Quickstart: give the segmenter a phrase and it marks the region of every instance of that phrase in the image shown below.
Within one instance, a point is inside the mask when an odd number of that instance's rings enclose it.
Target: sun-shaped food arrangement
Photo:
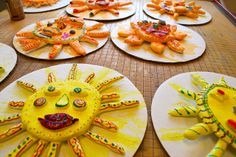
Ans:
[[[80,8],[75,8],[73,9],[73,13],[79,13],[90,10],[89,15],[91,17],[92,17],[99,13],[99,12],[103,11],[107,11],[113,14],[114,15],[118,16],[119,14],[119,9],[120,9],[125,6],[132,4],[133,3],[129,1],[125,2],[120,2],[116,0],[72,0],[70,4],[71,4],[71,7],[78,7]]]
[[[118,36],[124,38],[125,38],[124,42],[132,46],[140,46],[145,42],[146,42],[150,43],[150,46],[152,50],[156,53],[161,54],[164,52],[166,45],[172,50],[175,52],[180,53],[184,53],[184,48],[181,43],[187,35],[186,33],[177,31],[177,26],[175,25],[166,24],[166,22],[161,20],[157,22],[148,21],[146,20],[142,20],[144,21],[135,22],[131,22],[130,24],[132,29],[130,30],[122,30],[118,32]]]
[[[199,15],[204,15],[205,13],[202,9],[201,11],[201,6],[197,5],[196,6],[194,1],[193,1],[186,3],[185,0],[178,1],[176,0],[151,0],[151,3],[148,3],[147,6],[149,8],[156,10],[161,14],[163,14],[165,13],[170,15],[173,16],[173,19],[177,20],[179,16],[184,16],[195,19],[199,17]]]
[[[170,116],[183,117],[199,117],[202,122],[195,125],[185,131],[184,134],[185,138],[192,140],[194,140],[201,136],[209,135],[214,133],[219,139],[212,151],[206,156],[211,157],[221,157],[225,151],[228,145],[230,145],[234,148],[236,148],[236,89],[227,85],[226,81],[222,77],[219,82],[211,84],[207,83],[201,76],[197,74],[192,75],[193,84],[202,87],[201,91],[197,93],[186,89],[181,87],[176,88],[179,93],[184,96],[188,98],[196,101],[197,106],[195,108],[193,105],[181,106],[169,111]]]
[[[100,43],[94,38],[105,38],[109,36],[110,32],[108,31],[96,31],[96,29],[99,29],[105,25],[102,23],[97,23],[91,26],[86,26],[84,19],[65,16],[59,18],[54,20],[54,22],[50,22],[46,23],[38,22],[36,24],[36,28],[32,31],[21,32],[16,34],[17,38],[18,37],[16,41],[20,43],[23,51],[29,53],[46,45],[53,45],[52,49],[49,53],[48,58],[51,59],[55,58],[59,54],[63,47],[63,45],[69,45],[75,50],[77,56],[83,56],[87,54],[85,50],[79,42],[86,42],[96,46]]]
[[[126,154],[124,148],[102,136],[89,130],[93,124],[94,125],[115,132],[118,130],[118,126],[114,123],[105,119],[99,118],[99,114],[116,110],[129,108],[139,106],[139,100],[133,100],[119,101],[120,97],[118,93],[110,93],[102,94],[104,89],[110,86],[114,83],[124,78],[124,76],[117,76],[99,83],[95,85],[91,84],[95,77],[95,73],[91,73],[84,81],[80,81],[79,69],[77,68],[77,64],[74,64],[69,73],[67,81],[58,81],[54,74],[51,71],[48,75],[48,84],[37,90],[34,85],[21,81],[17,81],[17,85],[33,93],[25,102],[21,101],[13,101],[9,102],[8,106],[13,109],[22,110],[20,114],[12,115],[14,116],[4,117],[0,119],[0,124],[5,125],[20,119],[20,123],[0,134],[0,141],[4,141],[26,130],[29,134],[13,151],[8,154],[8,156],[20,156],[25,150],[29,148],[35,143],[37,143],[33,156],[36,157],[40,156],[47,147],[49,147],[47,154],[47,156],[53,157],[57,155],[62,142],[67,142],[72,149],[76,156],[82,157],[86,156],[86,152],[84,152],[78,137],[84,136],[91,140],[108,148],[115,152],[122,154]]]
[[[60,0],[22,0],[23,5],[27,7],[35,7],[39,8],[39,7],[51,5],[56,3]]]

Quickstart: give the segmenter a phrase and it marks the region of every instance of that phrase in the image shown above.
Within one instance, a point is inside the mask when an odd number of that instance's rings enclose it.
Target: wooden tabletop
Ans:
[[[198,59],[184,63],[172,64],[166,64],[147,61],[135,58],[121,51],[109,40],[103,48],[89,55],[72,59],[59,61],[46,61],[33,59],[22,55],[18,53],[18,63],[10,75],[0,85],[0,91],[12,82],[24,75],[36,70],[58,64],[69,63],[82,63],[93,64],[107,67],[118,71],[128,77],[143,94],[147,105],[148,113],[148,125],[143,142],[134,157],[152,157],[156,156],[161,157],[167,157],[168,155],[160,143],[160,142],[155,133],[151,120],[151,106],[152,98],[159,85],[169,78],[177,74],[192,71],[206,71],[220,73],[236,77],[236,30],[234,25],[213,2],[205,1],[197,1],[201,6],[211,14],[213,18],[211,22],[207,24],[199,26],[190,26],[188,27],[198,32],[203,37],[206,42],[207,46],[205,53]],[[26,14],[26,19],[19,21],[10,21],[8,13],[5,9],[0,14],[0,42],[13,46],[12,41],[14,35],[22,28],[30,24],[41,20],[60,16],[65,14],[65,8],[63,8],[58,10],[39,14]],[[147,19],[151,19],[141,10],[145,2],[150,0],[136,0],[135,5],[137,10],[135,15],[129,18],[125,19],[127,21]],[[114,28],[118,23],[124,20],[120,21],[112,22],[108,22],[107,25],[110,29]]]

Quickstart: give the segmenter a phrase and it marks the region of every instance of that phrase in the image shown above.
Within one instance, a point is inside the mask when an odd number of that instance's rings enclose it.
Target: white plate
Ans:
[[[121,96],[120,100],[140,100],[140,105],[138,107],[110,112],[102,113],[99,117],[115,122],[118,125],[119,129],[117,133],[111,132],[94,126],[89,129],[109,139],[114,142],[118,143],[124,147],[126,153],[125,155],[121,155],[110,150],[103,146],[97,144],[82,136],[79,137],[82,146],[84,150],[87,157],[93,157],[95,153],[97,157],[129,157],[133,156],[139,147],[143,139],[145,132],[147,124],[147,109],[142,95],[139,91],[127,77],[118,82],[112,85],[112,87],[102,91],[108,93],[117,91]],[[19,79],[30,83],[34,84],[36,88],[39,88],[47,83],[47,74],[52,71],[56,76],[58,80],[66,80],[69,72],[73,64],[62,64],[35,71],[24,76]],[[18,111],[7,109],[7,102],[14,100],[16,101],[18,100],[25,101],[31,94],[23,89],[18,87],[15,80],[14,82],[7,86],[0,94],[0,116],[8,114],[21,113]],[[95,65],[83,64],[78,64],[78,67],[82,72],[81,80],[85,80],[88,75],[92,72],[95,72],[97,80],[93,80],[96,82],[99,82],[115,76],[122,75],[116,71],[103,67]],[[10,151],[15,148],[20,141],[29,134],[25,132],[4,142],[0,142],[0,152],[1,156],[5,156]],[[75,156],[71,148],[64,142],[61,147],[59,154],[59,157],[73,157]],[[32,156],[35,147],[32,147],[26,152],[21,156],[26,157]],[[5,125],[0,127],[2,131],[10,127],[7,125]]]
[[[72,7],[69,5],[68,7],[67,5],[66,12],[69,14],[73,16],[80,17],[82,17],[86,19],[102,21],[108,21],[119,20],[124,19],[133,15],[133,13],[134,15],[136,10],[133,4],[130,5],[126,6],[125,6],[121,9],[119,9],[119,14],[120,15],[116,16],[111,13],[107,11],[102,11],[95,15],[96,16],[90,17],[89,14],[90,11],[86,11],[81,13],[73,13],[73,9],[79,7]]]
[[[24,50],[23,51],[21,45],[15,40],[19,37],[14,36],[13,40],[13,44],[17,51],[26,56],[38,59],[50,60],[48,57],[48,53],[50,52],[52,47],[51,45],[47,45],[43,47],[28,53],[27,54]],[[93,52],[94,52],[99,49],[106,44],[107,41],[109,37],[105,37],[107,38],[96,38],[96,39],[99,43],[99,45],[97,46],[92,45],[86,42],[80,42],[80,43],[83,47],[88,55],[89,54]],[[57,57],[56,57],[52,60],[59,60],[72,58],[79,57],[77,56],[71,55],[70,53],[72,50],[69,45],[65,45],[62,50]],[[18,32],[17,33],[26,31],[30,31],[34,30],[35,27],[35,23],[32,24],[27,26],[22,29]],[[98,22],[94,21],[91,21],[85,20],[86,25],[90,26]],[[103,31],[108,31],[108,28],[105,26],[101,27],[103,28],[97,29]],[[41,21],[46,24],[48,21],[52,21],[55,19],[49,19]]]
[[[207,23],[211,21],[212,17],[206,10],[203,9],[201,9],[207,13],[204,15],[200,15],[199,18],[195,19],[190,18],[183,16],[178,17],[177,21],[174,20],[171,15],[166,14],[162,14],[162,15],[156,10],[151,9],[147,7],[147,3],[146,3],[143,8],[143,9],[145,13],[153,18],[167,21],[174,23],[176,23],[186,25],[199,25]]]
[[[36,7],[24,7],[24,12],[27,13],[33,13],[44,12],[54,10],[67,6],[70,2],[70,0],[60,0],[56,3],[48,6],[43,6],[38,8]]]
[[[111,34],[111,38],[114,44],[122,50],[127,53],[133,56],[146,60],[158,62],[171,63],[184,62],[189,61],[195,59],[199,57],[204,53],[206,46],[204,39],[196,32],[186,27],[179,25],[177,25],[177,30],[180,31],[187,33],[188,35],[185,39],[183,43],[185,48],[184,54],[181,54],[174,52],[167,47],[162,55],[157,54],[152,51],[150,47],[150,43],[146,42],[144,43],[140,46],[129,46],[128,44],[124,43],[124,39],[126,39],[118,36],[118,31],[121,30],[126,30],[131,29],[130,24],[128,23],[117,24],[119,25],[115,28],[113,28]]]
[[[185,139],[181,140],[168,140],[167,136],[175,135],[175,138],[182,138],[180,134],[183,134],[184,130],[198,123],[197,118],[188,118],[172,117],[168,115],[168,110],[172,109],[180,103],[185,103],[196,104],[195,102],[190,100],[186,99],[178,94],[169,84],[174,83],[182,86],[187,89],[194,91],[199,91],[195,86],[191,84],[191,74],[196,73],[200,74],[207,82],[212,83],[218,81],[223,76],[228,84],[236,89],[236,78],[220,74],[208,72],[191,72],[189,73],[183,73],[175,76],[169,79],[160,85],[155,94],[152,102],[151,113],[152,120],[154,127],[156,133],[165,149],[171,157],[184,157],[182,156],[191,157],[201,157],[205,156],[209,153],[216,143],[218,139],[214,134],[199,138],[198,140],[193,140],[193,141]],[[223,157],[235,157],[236,151],[229,145]]]
[[[2,82],[10,73],[14,68],[17,62],[17,56],[15,50],[11,47],[2,43],[0,43],[0,66],[2,66],[5,70],[5,72],[4,73],[0,75],[0,82]]]

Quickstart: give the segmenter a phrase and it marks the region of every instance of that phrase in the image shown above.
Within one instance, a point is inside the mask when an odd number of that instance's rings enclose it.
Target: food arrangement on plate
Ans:
[[[135,10],[132,4],[134,3],[130,1],[126,1],[122,2],[117,0],[72,0],[66,10],[67,12],[68,13],[74,16],[79,17],[81,16],[87,19],[102,20],[116,20],[125,18],[130,16],[135,13]]]
[[[151,2],[146,4],[143,9],[150,16],[154,18],[165,20],[169,20],[181,24],[192,25],[199,24],[203,24],[208,22],[211,20],[211,16],[209,13],[202,9],[200,5],[196,5],[196,1],[186,2],[185,1],[185,0],[176,1],[178,0],[151,0]]]
[[[165,62],[181,62],[191,60],[201,56],[205,49],[205,43],[201,36],[189,29],[185,27],[178,25],[168,24],[164,21],[160,20],[156,21],[152,21],[142,20],[143,21],[131,22],[128,24],[121,24],[116,28],[112,30],[111,37],[113,42],[120,48],[124,51],[134,56],[147,60]]]
[[[100,47],[106,43],[103,41],[99,45],[99,39],[107,39],[110,33],[108,30],[101,30],[104,25],[103,23],[93,23],[89,27],[84,20],[80,18],[68,17],[69,16],[64,16],[56,19],[52,21],[41,22],[37,22],[34,29],[29,31],[21,31],[17,33],[13,43],[17,50],[24,53],[24,54],[28,54],[38,50],[38,49],[47,45],[53,45],[51,49],[48,53],[48,59],[53,59],[59,55],[62,50],[63,46],[69,45],[75,52],[75,56],[84,56],[88,53],[85,48],[81,44],[81,42],[86,42],[94,46],[93,51],[100,45]],[[19,43],[19,46],[15,45]]]
[[[9,129],[0,134],[0,141],[5,141],[25,131],[28,133],[27,137],[12,151],[7,156],[20,156],[35,143],[37,143],[33,155],[34,157],[42,155],[48,146],[47,156],[57,156],[62,142],[67,142],[76,156],[83,157],[90,153],[84,150],[80,140],[84,141],[84,137],[98,144],[108,148],[116,153],[130,156],[130,149],[134,152],[133,148],[138,147],[142,139],[139,135],[143,136],[146,125],[145,109],[138,107],[145,105],[142,97],[139,92],[130,97],[139,99],[129,99],[129,95],[123,96],[116,92],[115,88],[109,92],[106,90],[112,87],[114,83],[125,79],[125,77],[105,68],[97,68],[90,65],[79,65],[86,69],[96,68],[96,74],[93,72],[89,74],[90,70],[84,71],[87,76],[82,78],[83,74],[81,70],[77,68],[77,64],[73,64],[65,81],[58,79],[54,72],[49,72],[47,82],[41,80],[44,85],[37,89],[35,85],[21,80],[13,83],[13,88],[17,87],[21,87],[30,94],[25,101],[10,101],[7,106],[11,109],[19,110],[22,112],[8,116],[1,117],[0,122],[1,125],[7,125],[21,120]],[[142,117],[142,127],[138,126],[138,132],[135,131],[136,137],[128,136],[129,132],[123,138],[127,140],[134,140],[134,147],[128,148],[128,152],[122,147],[119,139],[112,138],[119,143],[114,142],[96,132],[91,126],[96,126],[101,128],[99,132],[104,132],[104,129],[108,130],[108,134],[119,136],[119,132],[124,131],[124,127],[128,121],[132,122],[133,127],[138,124],[131,119],[124,123],[118,121],[118,124],[123,124],[120,131],[119,126],[110,120],[105,119],[101,117],[102,113],[115,111],[119,109],[119,114],[123,113],[125,117],[129,116],[130,111],[130,118],[139,119]],[[138,90],[127,81],[123,81],[127,87],[124,91],[134,90]],[[70,65],[59,65],[61,66],[53,71],[59,71],[69,68]],[[29,74],[35,77],[46,72],[42,69],[37,75]],[[123,86],[119,85],[122,88],[118,90],[122,95]],[[91,153],[91,144],[85,143],[89,145],[89,150]],[[117,115],[115,112],[110,119],[114,119],[112,117]],[[99,147],[92,150],[96,152],[96,149],[103,149]],[[103,150],[104,156],[108,150]],[[129,111],[128,108],[135,108]],[[132,129],[126,128],[127,130],[132,131]],[[127,142],[123,143],[128,147]],[[137,116],[142,113],[141,117]],[[108,79],[104,80],[107,76]]]
[[[201,6],[197,5],[196,6],[194,1],[193,1],[186,3],[185,0],[180,1],[170,0],[152,0],[150,4],[149,2],[147,5],[148,8],[152,8],[158,10],[159,13],[161,14],[165,14],[165,13],[170,15],[173,16],[173,19],[177,20],[179,16],[185,16],[191,18],[198,18],[200,14],[201,15],[204,15],[205,13],[202,9],[201,11]]]
[[[207,72],[192,72],[177,75],[164,82],[158,89],[153,99],[152,108],[152,117],[156,133],[170,156],[180,157],[183,153],[187,156],[191,155],[195,157],[202,156],[212,156],[221,157],[225,155],[228,156],[234,156],[236,149],[236,99],[235,78]],[[164,95],[167,97],[172,95],[172,100],[164,100]],[[179,95],[174,94],[176,90]],[[219,139],[215,140],[215,135]],[[174,144],[176,149],[172,149]],[[161,106],[165,106],[162,110]],[[230,146],[234,149],[229,149]],[[200,151],[202,153],[196,153]],[[164,114],[157,115],[161,113]]]
[[[51,5],[56,3],[60,0],[22,0],[23,5],[26,7],[35,7],[39,8],[39,7]]]
[[[114,15],[119,15],[119,9],[120,9],[125,6],[132,4],[132,2],[121,2],[114,0],[87,0],[89,1],[81,0],[72,0],[70,4],[71,4],[71,7],[80,7],[77,9],[73,9],[73,13],[78,13],[83,12],[89,10],[89,16],[92,17],[99,13],[101,11],[107,11]]]
[[[169,111],[169,115],[177,117],[199,117],[202,122],[195,125],[188,129],[184,133],[184,137],[191,140],[194,140],[202,136],[205,136],[211,134],[215,134],[219,139],[215,146],[212,150],[207,156],[214,156],[221,157],[229,145],[236,149],[236,89],[229,86],[222,76],[221,81],[211,84],[210,84],[199,75],[197,74],[192,74],[193,84],[194,84],[202,88],[200,92],[194,92],[181,87],[176,88],[177,92],[185,97],[196,101],[197,106],[195,107],[192,105],[179,106]],[[224,111],[224,114],[221,112]]]
[[[181,43],[180,41],[184,40],[184,39],[187,35],[186,33],[180,32],[177,31],[177,26],[175,25],[166,24],[165,21],[152,22],[152,21],[143,20],[135,23],[136,22],[131,22],[130,24],[132,29],[130,30],[122,30],[117,33],[121,37],[125,37],[124,42],[132,46],[139,46],[143,44],[143,42],[147,42],[150,43],[150,46],[152,50],[156,53],[161,54],[163,53],[165,49],[165,45],[166,45],[172,50],[175,52],[183,54],[182,53],[184,52],[184,48]]]
[[[66,6],[69,5],[70,1],[71,0],[22,0],[22,1],[24,8],[23,8],[25,13],[38,13],[42,12],[49,11],[61,8]]]

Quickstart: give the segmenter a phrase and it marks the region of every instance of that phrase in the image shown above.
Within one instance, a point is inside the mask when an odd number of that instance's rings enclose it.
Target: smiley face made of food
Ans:
[[[66,141],[71,147],[76,156],[83,157],[86,155],[81,145],[78,137],[83,136],[116,152],[122,154],[126,153],[123,147],[103,137],[96,133],[90,131],[90,127],[94,125],[114,132],[118,132],[118,126],[111,121],[97,117],[103,112],[112,111],[119,109],[124,109],[139,106],[139,100],[133,100],[119,101],[120,97],[118,93],[103,93],[103,90],[110,86],[114,83],[124,78],[124,76],[117,76],[98,83],[92,83],[95,77],[95,73],[91,73],[84,81],[80,80],[77,64],[74,64],[69,73],[67,81],[58,81],[52,72],[48,74],[48,83],[37,90],[34,85],[21,81],[17,81],[17,85],[33,93],[25,102],[21,101],[13,101],[9,102],[8,106],[13,109],[22,110],[20,114],[0,118],[0,125],[5,125],[16,121],[17,120],[21,120],[21,122],[0,134],[0,141],[3,142],[25,130],[29,134],[13,151],[8,154],[8,156],[20,156],[26,149],[31,147],[34,143],[38,143],[34,152],[33,156],[36,157],[40,156],[49,144],[48,156],[57,156],[61,143]]]

